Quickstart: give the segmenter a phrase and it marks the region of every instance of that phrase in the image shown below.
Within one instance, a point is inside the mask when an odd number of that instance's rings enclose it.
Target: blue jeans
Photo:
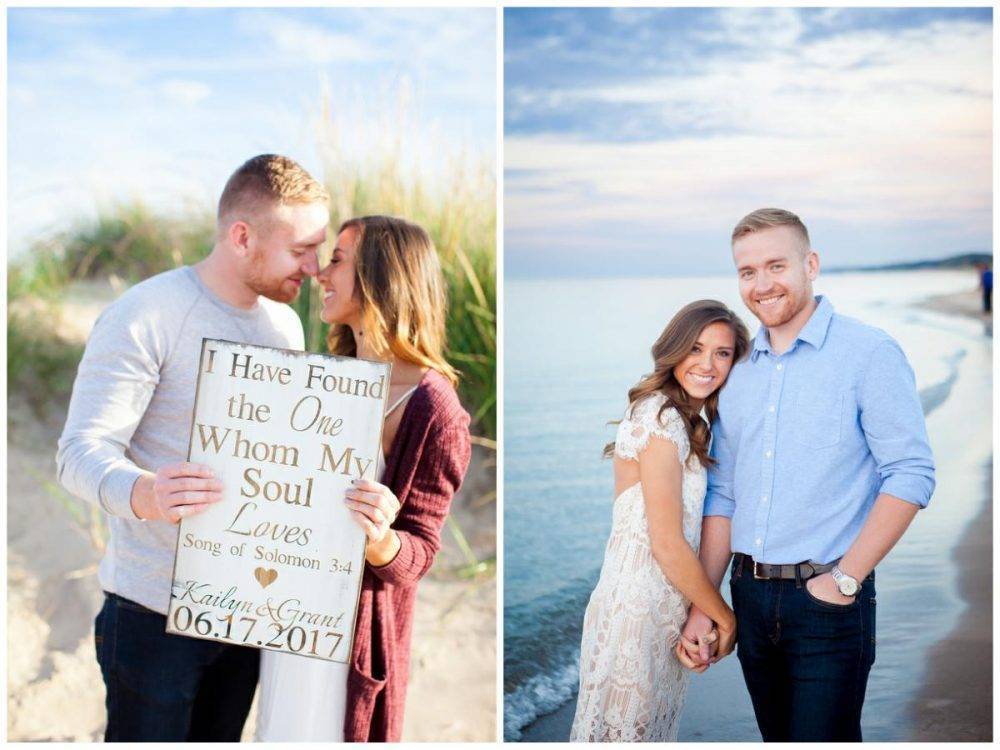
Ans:
[[[95,621],[95,643],[97,658],[106,687],[107,724],[104,741],[227,741],[238,742],[251,705],[259,670],[259,652],[254,649],[165,633],[166,618],[136,603],[112,594],[106,594],[104,605]]]
[[[737,652],[763,741],[862,741],[860,720],[870,668],[875,658],[875,597],[874,572],[863,581],[861,590],[850,605],[835,605],[818,600],[809,593],[803,580],[754,580],[751,566],[742,567],[735,558],[730,581],[733,606],[737,622]]]

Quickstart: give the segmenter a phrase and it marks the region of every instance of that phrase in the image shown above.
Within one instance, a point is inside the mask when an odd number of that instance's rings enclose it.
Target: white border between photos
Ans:
[[[505,463],[503,405],[504,341],[505,329],[504,325],[503,220],[504,197],[503,193],[504,177],[503,163],[504,73],[503,39],[504,19],[503,8],[498,4],[496,14],[497,42],[497,61],[496,65],[497,91],[496,195],[497,199],[496,214],[496,336],[497,344],[496,365],[497,369],[496,388],[497,409],[496,496],[496,586],[497,590],[496,613],[496,709],[495,738],[497,743],[503,743],[503,635],[504,547],[503,480]]]

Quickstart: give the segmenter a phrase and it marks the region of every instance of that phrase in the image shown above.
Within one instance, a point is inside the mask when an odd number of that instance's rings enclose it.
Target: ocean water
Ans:
[[[601,459],[601,449],[615,434],[608,422],[622,417],[628,388],[650,369],[649,347],[675,311],[698,297],[720,299],[742,315],[753,334],[759,326],[740,301],[734,276],[700,278],[567,280],[508,280],[505,285],[504,451],[504,737],[516,741],[534,721],[574,701],[578,678],[578,650],[583,612],[599,572],[611,519],[613,481],[610,462]],[[978,322],[929,311],[916,305],[922,298],[974,288],[975,276],[962,270],[831,274],[819,278],[815,291],[828,295],[837,311],[885,329],[899,341],[916,373],[938,469],[938,488],[932,501],[877,571],[879,654],[871,675],[863,722],[866,740],[899,740],[908,737],[907,705],[921,685],[926,650],[950,631],[962,608],[954,588],[958,573],[948,562],[955,542],[983,504],[991,454],[991,340]],[[681,740],[760,740],[735,656],[693,677],[680,730]]]

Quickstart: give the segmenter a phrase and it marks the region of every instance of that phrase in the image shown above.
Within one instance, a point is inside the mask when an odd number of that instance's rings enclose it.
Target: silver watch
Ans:
[[[856,579],[843,572],[836,564],[831,571],[832,576],[838,588],[842,595],[850,597],[856,595],[860,589],[860,584]]]

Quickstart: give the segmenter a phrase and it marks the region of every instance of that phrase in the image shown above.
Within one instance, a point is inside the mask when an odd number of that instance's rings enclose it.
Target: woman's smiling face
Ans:
[[[700,333],[689,355],[673,369],[674,378],[693,400],[702,401],[723,385],[731,369],[734,357],[736,336],[731,327],[722,321],[708,324]]]
[[[339,234],[330,262],[319,274],[317,278],[323,290],[323,304],[320,316],[323,321],[329,324],[339,323],[356,327],[360,322],[361,305],[359,296],[356,292],[357,270],[357,253],[360,236],[359,228],[350,225]]]

